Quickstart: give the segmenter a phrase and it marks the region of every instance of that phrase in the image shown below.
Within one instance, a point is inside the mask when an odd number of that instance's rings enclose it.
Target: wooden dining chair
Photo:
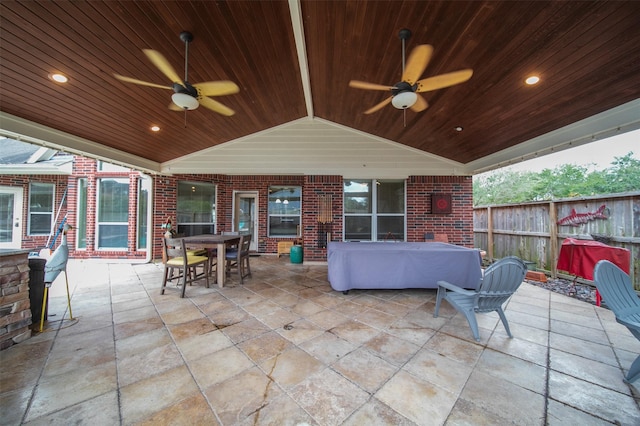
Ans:
[[[251,234],[242,234],[236,249],[233,248],[226,251],[226,272],[230,273],[231,269],[237,268],[241,285],[243,281],[246,276],[251,276],[250,263],[249,259],[250,257],[249,249],[251,241]]]
[[[209,258],[205,256],[189,254],[183,239],[177,238],[162,238],[163,250],[167,260],[164,265],[164,269],[163,280],[161,288],[161,293],[163,295],[168,282],[174,279],[181,280],[182,285],[180,298],[184,298],[187,284],[191,285],[195,281],[204,278],[207,289],[209,286]],[[201,272],[198,272],[198,268],[201,268]],[[173,274],[177,272],[177,276]]]
[[[206,256],[209,260],[207,268],[208,274],[211,277],[213,277],[214,283],[217,283],[217,248],[203,248],[197,244],[189,245],[189,243],[184,243],[187,251],[187,256]]]

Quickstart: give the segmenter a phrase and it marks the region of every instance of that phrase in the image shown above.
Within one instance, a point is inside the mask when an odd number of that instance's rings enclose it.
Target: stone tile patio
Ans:
[[[476,343],[465,320],[445,303],[438,318],[433,318],[435,290],[352,291],[347,295],[333,291],[327,281],[327,265],[291,264],[286,257],[262,256],[250,258],[253,275],[241,286],[233,276],[224,288],[197,285],[187,288],[187,297],[181,300],[176,290],[159,295],[163,265],[70,261],[68,268],[75,322],[68,319],[64,274],[52,285],[47,330],[0,353],[0,425],[78,424],[103,425],[161,424],[236,425],[397,425],[484,424],[565,425],[640,424],[639,384],[627,385],[621,379],[640,349],[640,343],[604,309],[524,283],[505,309],[515,338],[509,340],[496,314],[478,316],[482,342]]]

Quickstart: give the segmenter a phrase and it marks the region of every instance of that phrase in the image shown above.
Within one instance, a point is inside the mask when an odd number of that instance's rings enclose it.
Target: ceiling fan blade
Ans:
[[[373,107],[364,112],[364,114],[370,114],[375,112],[381,109],[385,106],[391,103],[392,97],[390,97],[386,99]]]
[[[348,83],[350,87],[371,90],[380,90],[389,91],[393,89],[394,87],[365,82],[362,81],[352,80]]]
[[[226,116],[231,116],[235,114],[235,111],[227,107],[219,102],[207,97],[198,97],[198,100],[201,105],[209,109]]]
[[[132,83],[134,84],[152,87],[156,88],[167,89],[173,89],[169,86],[165,86],[153,83],[143,81],[124,76],[118,74],[114,74],[114,77],[124,82]]]
[[[429,106],[427,101],[425,100],[423,96],[419,95],[417,95],[417,99],[415,104],[411,107],[410,107],[412,111],[416,112],[420,112],[426,110]]]
[[[412,85],[415,83],[425,70],[432,56],[433,48],[431,45],[419,45],[413,49],[406,63],[403,75],[402,76],[402,81],[405,81]]]
[[[234,82],[228,81],[208,81],[210,82],[205,82],[194,84],[193,85],[198,91],[201,96],[219,96],[233,94],[239,92],[239,88]]]
[[[422,92],[431,91],[462,83],[470,79],[473,73],[473,69],[466,69],[427,78],[419,81],[418,80],[416,92]]]
[[[174,69],[162,54],[154,50],[150,49],[143,49],[143,51],[148,58],[171,82],[176,83],[183,84],[182,80]]]

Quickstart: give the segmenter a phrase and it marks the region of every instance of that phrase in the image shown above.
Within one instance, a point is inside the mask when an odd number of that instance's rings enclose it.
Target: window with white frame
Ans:
[[[76,239],[76,249],[86,249],[87,239],[86,240],[87,232],[87,209],[88,183],[87,178],[79,178],[77,181],[77,209],[75,229]]]
[[[404,241],[406,224],[406,193],[404,180],[384,180],[346,179],[343,186],[344,196],[344,240],[349,241]]]
[[[301,186],[272,186],[269,188],[268,203],[268,217],[269,237],[299,237],[299,229],[301,221]]]
[[[28,235],[49,235],[53,229],[54,213],[55,185],[51,183],[34,183],[30,183],[29,192],[29,214]]]
[[[98,189],[97,193],[98,201],[96,240],[97,249],[110,250],[126,250],[128,246],[128,234],[129,178],[100,178],[98,181]]]
[[[102,161],[97,161],[97,170],[103,172],[118,172],[127,173],[131,171],[131,169],[118,165]]]
[[[178,182],[177,201],[177,232],[186,236],[205,234],[215,234],[216,216],[216,188],[215,184],[203,182],[194,182],[182,181]]]

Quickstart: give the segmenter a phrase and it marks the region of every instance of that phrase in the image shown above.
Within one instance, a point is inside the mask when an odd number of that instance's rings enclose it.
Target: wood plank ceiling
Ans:
[[[0,6],[0,109],[3,113],[92,141],[106,148],[160,164],[307,117],[320,119],[466,165],[563,127],[640,98],[640,2],[544,1],[265,1],[56,1],[1,1]],[[423,78],[466,68],[473,68],[473,77],[465,83],[423,94],[430,107],[423,112],[399,111],[390,105],[368,116],[362,112],[385,99],[390,94],[347,87],[351,78],[390,86],[399,81],[402,70],[401,42],[397,33],[407,27],[414,33],[406,43],[407,54],[418,44],[432,44],[435,50]],[[141,49],[153,49],[162,53],[180,76],[184,74],[185,47],[178,34],[186,29],[195,35],[188,52],[188,78],[191,83],[229,79],[239,85],[240,93],[214,98],[237,113],[229,118],[202,107],[185,114],[168,110],[172,91],[122,82],[113,77],[114,73],[170,87],[170,81],[145,56]],[[65,86],[53,83],[46,76],[57,71],[71,78]],[[525,86],[523,79],[534,72],[543,79],[537,86]],[[148,130],[153,123],[163,127],[157,134]],[[305,31],[297,44],[296,30]]]

